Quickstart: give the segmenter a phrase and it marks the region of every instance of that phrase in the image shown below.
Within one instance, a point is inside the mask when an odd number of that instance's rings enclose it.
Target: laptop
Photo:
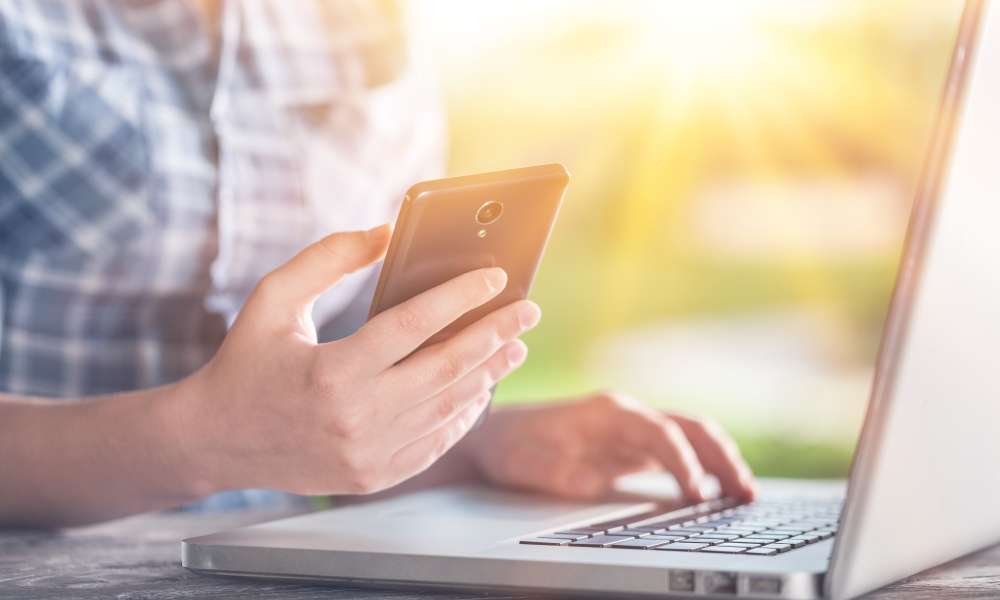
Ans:
[[[868,409],[847,484],[794,481],[765,482],[759,500],[746,505],[723,497],[688,507],[656,494],[670,489],[669,480],[648,476],[600,504],[576,503],[473,485],[451,486],[357,504],[190,539],[182,543],[182,565],[197,572],[255,577],[320,580],[355,586],[524,591],[569,595],[783,598],[849,598],[1000,541],[1000,396],[1000,150],[1000,9],[986,0],[970,0],[965,7],[934,133],[916,199],[879,355]]]

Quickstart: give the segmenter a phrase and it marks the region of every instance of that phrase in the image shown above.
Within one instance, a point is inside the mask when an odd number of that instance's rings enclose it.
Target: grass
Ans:
[[[853,453],[853,445],[801,441],[763,434],[742,434],[734,432],[741,449],[745,457],[757,476],[762,477],[823,478],[846,478]]]

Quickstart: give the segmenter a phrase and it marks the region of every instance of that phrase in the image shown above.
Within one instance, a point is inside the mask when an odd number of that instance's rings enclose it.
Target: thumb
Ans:
[[[366,231],[343,232],[330,235],[308,246],[289,261],[264,277],[253,296],[263,296],[259,300],[274,308],[278,306],[300,308],[310,305],[324,292],[335,284],[344,276],[360,269],[382,258],[386,252],[392,229],[390,225],[385,224]]]

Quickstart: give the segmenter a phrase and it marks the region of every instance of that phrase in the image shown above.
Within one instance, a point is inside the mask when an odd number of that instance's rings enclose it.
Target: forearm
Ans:
[[[178,406],[185,392],[182,386],[173,385],[126,394],[99,397],[78,402],[57,402],[0,394],[0,525],[58,527],[87,523],[184,504],[212,491],[199,473],[184,432],[185,424],[179,418]]]

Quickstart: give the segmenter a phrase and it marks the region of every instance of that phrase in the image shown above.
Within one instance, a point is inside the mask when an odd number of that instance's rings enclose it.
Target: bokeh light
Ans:
[[[499,388],[498,402],[526,402],[601,388],[618,388],[662,407],[711,415],[734,431],[758,472],[774,475],[844,475],[863,411],[911,199],[961,10],[958,0],[931,2],[840,0],[658,0],[508,2],[416,0],[410,6],[416,41],[440,81],[449,113],[453,174],[556,161],[565,163],[574,177],[533,295],[545,312],[542,326],[526,338],[531,351],[527,365]]]

